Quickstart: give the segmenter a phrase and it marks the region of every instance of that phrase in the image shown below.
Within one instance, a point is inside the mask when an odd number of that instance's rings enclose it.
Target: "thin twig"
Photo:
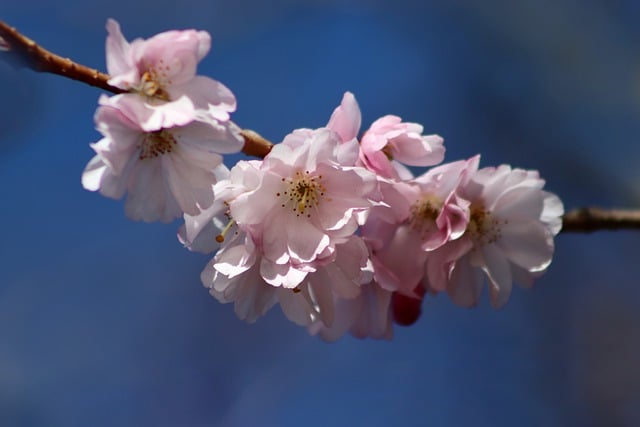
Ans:
[[[590,232],[602,230],[640,230],[640,210],[629,210],[617,209],[607,210],[599,208],[591,207],[589,208],[581,208],[573,210],[564,215],[562,232]]]
[[[32,40],[18,32],[18,31],[0,20],[0,36],[4,41],[5,48],[18,65],[24,66],[38,72],[43,72],[56,74],[91,85],[116,94],[126,92],[123,90],[108,84],[109,76],[96,70],[77,63],[68,58],[64,58],[45,49]]]
[[[36,43],[5,23],[0,20],[0,55],[8,55],[18,64],[39,72],[45,72],[59,75],[82,82],[115,94],[122,93],[126,91],[108,84],[109,75],[77,63],[68,58],[64,58],[43,48]],[[640,230],[640,210],[606,210],[592,207],[573,210],[564,215],[562,232],[590,232],[602,230]],[[263,158],[270,152],[273,144],[252,130],[245,129],[240,132],[246,142],[241,152],[248,155]]]

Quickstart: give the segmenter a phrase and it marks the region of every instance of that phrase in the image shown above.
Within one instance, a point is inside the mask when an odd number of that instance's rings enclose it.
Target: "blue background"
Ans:
[[[493,312],[485,295],[479,308],[467,310],[454,306],[445,296],[425,299],[421,321],[409,328],[397,328],[392,343],[348,338],[328,345],[287,321],[277,308],[252,326],[236,319],[231,306],[218,304],[200,284],[199,275],[208,257],[185,251],[174,237],[178,224],[146,224],[127,221],[122,204],[81,189],[80,174],[93,154],[88,144],[100,138],[91,120],[100,91],[60,77],[12,69],[0,63],[0,426],[465,426],[640,426],[640,288],[639,235],[632,232],[559,235],[554,264],[532,290],[515,289],[506,308]],[[483,165],[509,164],[540,170],[548,189],[559,194],[568,208],[586,205],[640,206],[640,3],[634,0],[334,1],[259,0],[225,1],[23,0],[0,3],[0,17],[50,50],[104,70],[105,20],[116,17],[129,40],[176,28],[201,28],[213,34],[213,52],[201,63],[200,72],[228,84],[240,102],[233,120],[277,142],[294,128],[323,126],[347,89],[355,93],[362,109],[364,128],[381,115],[393,113],[444,136],[449,162],[481,152]]]

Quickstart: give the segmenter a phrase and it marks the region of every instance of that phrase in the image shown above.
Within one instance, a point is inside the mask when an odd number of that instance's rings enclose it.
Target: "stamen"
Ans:
[[[145,71],[141,77],[141,82],[138,91],[144,95],[151,98],[155,98],[164,101],[170,101],[169,94],[165,90],[160,82],[157,74],[153,68],[149,68],[149,70]]]
[[[282,178],[282,181],[288,184],[288,189],[276,193],[277,197],[283,197],[283,202],[280,207],[291,209],[297,216],[306,215],[309,219],[311,216],[310,209],[319,205],[321,198],[324,198],[326,189],[321,181],[322,176],[313,176],[310,171],[296,171],[294,177],[289,179]],[[327,198],[328,202],[331,199]]]
[[[163,130],[146,133],[139,147],[140,149],[139,159],[141,160],[149,158],[154,158],[172,151],[177,142],[172,133],[164,129]]]
[[[484,206],[471,206],[470,219],[468,227],[468,231],[472,239],[476,245],[481,245],[495,243],[501,238],[501,227],[506,224],[508,221],[493,217],[489,211],[485,210]]]
[[[216,236],[215,239],[218,243],[223,243],[225,239],[225,236],[231,228],[236,223],[234,219],[231,219],[219,235]]]
[[[427,233],[434,229],[435,222],[442,207],[442,202],[433,196],[427,195],[419,199],[411,206],[410,211],[411,215],[408,222],[412,229],[419,233],[423,239]]]

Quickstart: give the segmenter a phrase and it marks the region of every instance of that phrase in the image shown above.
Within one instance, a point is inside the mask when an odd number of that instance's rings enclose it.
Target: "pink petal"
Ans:
[[[463,307],[471,307],[477,305],[482,291],[483,277],[482,270],[471,266],[469,262],[470,255],[466,255],[455,264],[447,289],[447,292],[454,303]]]
[[[320,319],[326,327],[331,327],[334,321],[334,317],[335,313],[334,308],[334,298],[331,287],[328,283],[322,281],[320,276],[312,275],[310,278],[308,287],[311,299],[317,307],[316,309],[319,314]]]
[[[301,284],[303,280],[307,277],[308,273],[294,268],[288,264],[278,264],[262,257],[260,265],[260,276],[269,284],[276,287],[283,287],[289,289],[295,288]]]
[[[346,142],[356,138],[361,125],[361,113],[356,100],[353,94],[349,92],[345,92],[341,104],[334,110],[326,127],[332,130],[338,134],[342,142]]]
[[[108,19],[106,27],[108,32],[108,36],[106,42],[106,59],[108,72],[111,76],[109,83],[110,84],[123,89],[127,89],[137,84],[139,80],[139,75],[130,53],[130,46],[121,32],[119,24],[114,19]]]
[[[306,285],[298,293],[290,289],[280,288],[276,288],[277,294],[281,309],[287,318],[293,322],[301,326],[309,326],[313,321],[317,313],[315,309],[309,305],[310,296]]]
[[[562,216],[564,213],[564,207],[562,201],[555,194],[543,192],[544,198],[544,208],[540,220],[548,226],[552,234],[554,235],[558,234],[562,227]]]
[[[304,218],[291,217],[286,226],[288,252],[292,258],[301,262],[309,262],[315,259],[319,254],[323,252],[330,243],[329,236],[309,222]],[[282,222],[286,221],[283,217]]]
[[[538,221],[527,221],[529,222],[510,223],[503,227],[501,231],[501,237],[497,243],[502,249],[504,253],[512,262],[525,269],[531,272],[545,270],[551,262],[554,251],[554,245],[553,238],[546,226]]]
[[[392,154],[395,160],[411,166],[431,166],[441,163],[444,158],[445,150],[443,143],[443,139],[437,135],[422,136],[418,134],[406,134],[400,135],[390,141],[392,145]],[[419,132],[423,131],[421,125]]]
[[[187,96],[196,108],[206,111],[214,119],[222,122],[229,121],[229,113],[236,111],[236,99],[233,93],[223,84],[215,80],[205,76],[195,76],[181,84],[176,84],[167,88],[172,100],[176,100],[182,96]]]

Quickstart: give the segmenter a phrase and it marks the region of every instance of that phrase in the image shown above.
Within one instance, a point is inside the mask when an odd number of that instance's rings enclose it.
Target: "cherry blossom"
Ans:
[[[82,184],[86,190],[97,191],[106,196],[119,200],[127,192],[125,211],[130,218],[136,220],[168,222],[184,213],[195,215],[203,208],[209,207],[213,201],[213,184],[227,173],[227,169],[223,166],[221,153],[238,152],[244,143],[235,126],[223,126],[214,121],[193,121],[185,126],[179,126],[148,132],[143,129],[136,117],[130,117],[111,105],[106,97],[101,97],[101,104],[95,115],[96,126],[103,136],[101,140],[91,146],[97,154],[88,164],[82,176]]]
[[[367,168],[386,178],[408,178],[411,174],[401,165],[418,166],[433,166],[443,161],[445,151],[442,138],[437,135],[422,135],[423,126],[416,123],[402,122],[401,118],[393,115],[387,115],[375,121],[362,137],[361,142],[360,159]]]
[[[314,131],[305,129],[295,131],[286,137],[282,143],[275,146],[262,163],[260,183],[254,190],[240,195],[229,203],[231,216],[241,226],[252,225],[254,239],[261,241],[264,257],[271,262],[269,271],[263,270],[264,277],[273,284],[295,287],[299,279],[285,279],[291,267],[305,265],[309,268],[332,261],[335,257],[335,245],[354,234],[358,226],[358,213],[369,209],[377,196],[377,183],[374,175],[363,168],[341,165],[341,159],[352,158],[358,149],[356,141],[341,144],[336,133],[326,128],[321,128]]]
[[[312,272],[302,272],[303,280],[294,288],[288,288],[267,283],[264,279],[262,271],[265,260],[257,244],[246,234],[243,239],[237,238],[225,243],[201,274],[202,283],[210,289],[210,293],[219,301],[225,303],[234,303],[235,311],[238,317],[249,322],[253,322],[268,311],[273,305],[278,304],[288,319],[301,326],[309,326],[318,321],[329,328],[333,325],[335,316],[335,298],[344,298],[348,299],[357,297],[360,292],[360,285],[367,262],[367,250],[362,240],[355,235],[335,247],[339,254],[333,262],[319,267]]]
[[[158,34],[147,40],[137,39],[129,44],[122,34],[118,23],[110,18],[107,23],[108,35],[106,45],[107,68],[111,76],[109,84],[131,92],[113,96],[109,103],[118,107],[128,115],[136,117],[142,129],[146,131],[154,131],[159,129],[185,125],[195,119],[215,120],[221,122],[228,122],[230,113],[236,110],[236,100],[231,91],[219,82],[208,77],[195,75],[197,64],[209,51],[211,44],[211,37],[207,32],[194,30],[170,31]]]
[[[126,196],[125,213],[134,220],[167,222],[183,216],[177,239],[189,250],[215,254],[200,275],[202,282],[221,303],[233,303],[237,317],[252,323],[277,304],[288,319],[325,340],[334,341],[348,333],[358,338],[391,339],[394,324],[408,326],[418,321],[425,293],[446,292],[457,305],[476,306],[486,281],[491,305],[498,309],[508,301],[514,282],[528,288],[551,266],[555,236],[561,231],[564,206],[557,196],[544,190],[545,181],[534,171],[505,166],[479,168],[479,157],[443,164],[445,149],[440,135],[423,135],[424,127],[389,114],[378,119],[359,137],[363,117],[354,95],[346,91],[324,128],[295,130],[274,146],[253,138],[229,120],[236,107],[235,95],[220,82],[197,74],[197,66],[211,48],[211,36],[203,30],[166,31],[147,39],[126,40],[116,20],[107,20],[106,59],[109,76],[53,54],[3,24],[0,50],[24,55],[24,64],[36,70],[57,73],[115,93],[114,97],[101,96],[94,120],[102,139],[90,146],[96,153],[82,173],[82,186],[117,200]],[[246,153],[269,152],[263,160],[241,161],[229,169],[222,163],[222,154],[241,151],[247,137]],[[434,167],[415,178],[408,166]]]
[[[554,249],[553,237],[560,231],[562,215],[564,211],[562,203],[557,196],[542,190],[544,183],[536,171],[513,169],[507,165],[479,169],[459,190],[459,195],[470,202],[470,217],[467,229],[462,237],[438,248],[429,257],[426,270],[427,279],[425,285],[432,291],[447,291],[453,301],[462,306],[472,306],[477,304],[485,277],[488,281],[491,304],[497,308],[503,306],[509,298],[513,281],[530,288],[536,278],[546,271],[551,262]]]
[[[382,288],[374,280],[361,285],[359,296],[348,299],[334,295],[335,316],[333,324],[329,326],[320,321],[313,322],[308,328],[311,334],[318,334],[324,341],[336,341],[347,333],[359,339],[369,338],[390,340],[393,336],[391,301],[393,293]]]
[[[357,133],[360,123],[360,113],[354,96],[346,92],[340,105],[333,113],[326,128],[295,130],[262,161],[240,162],[213,189],[215,203],[195,216],[186,215],[179,239],[192,250],[219,251],[202,273],[203,283],[220,302],[233,302],[239,318],[252,322],[278,304],[289,319],[330,342],[348,333],[361,338],[391,339],[393,323],[409,326],[419,318],[424,292],[448,291],[456,303],[467,305],[475,304],[485,275],[489,278],[493,305],[497,307],[506,301],[513,277],[527,286],[548,267],[553,249],[552,237],[559,231],[562,206],[556,196],[541,190],[544,183],[534,171],[511,170],[508,166],[478,170],[479,156],[434,167],[418,177],[404,180],[376,175],[359,166]],[[511,273],[504,273],[508,261]]]
[[[442,138],[437,135],[422,135],[423,127],[416,123],[402,122],[401,118],[391,115],[387,115],[375,121],[361,138],[360,145],[358,164],[372,170],[381,177],[395,179],[410,179],[413,174],[403,165],[416,166],[433,166],[443,161],[445,151]],[[347,142],[357,138],[362,119],[360,109],[354,95],[350,92],[345,92],[340,105],[334,110],[326,127],[336,132],[342,142]]]
[[[228,240],[229,236],[236,236],[244,232],[230,216],[229,203],[239,195],[255,189],[259,182],[260,161],[239,161],[225,177],[213,186],[214,201],[211,206],[194,215],[184,214],[185,223],[178,231],[178,239],[190,250],[205,253],[210,253],[220,248],[220,244]],[[244,230],[249,227],[243,226]]]
[[[469,219],[469,202],[458,196],[457,191],[460,184],[466,181],[469,175],[477,170],[479,158],[477,156],[472,159],[445,164],[430,170],[417,178],[385,187],[384,200],[390,206],[386,207],[375,207],[370,214],[368,220],[362,228],[362,234],[371,248],[376,280],[384,289],[400,292],[407,296],[415,298],[422,293],[417,288],[424,276],[424,267],[430,252],[451,240],[457,239],[465,232]]]

